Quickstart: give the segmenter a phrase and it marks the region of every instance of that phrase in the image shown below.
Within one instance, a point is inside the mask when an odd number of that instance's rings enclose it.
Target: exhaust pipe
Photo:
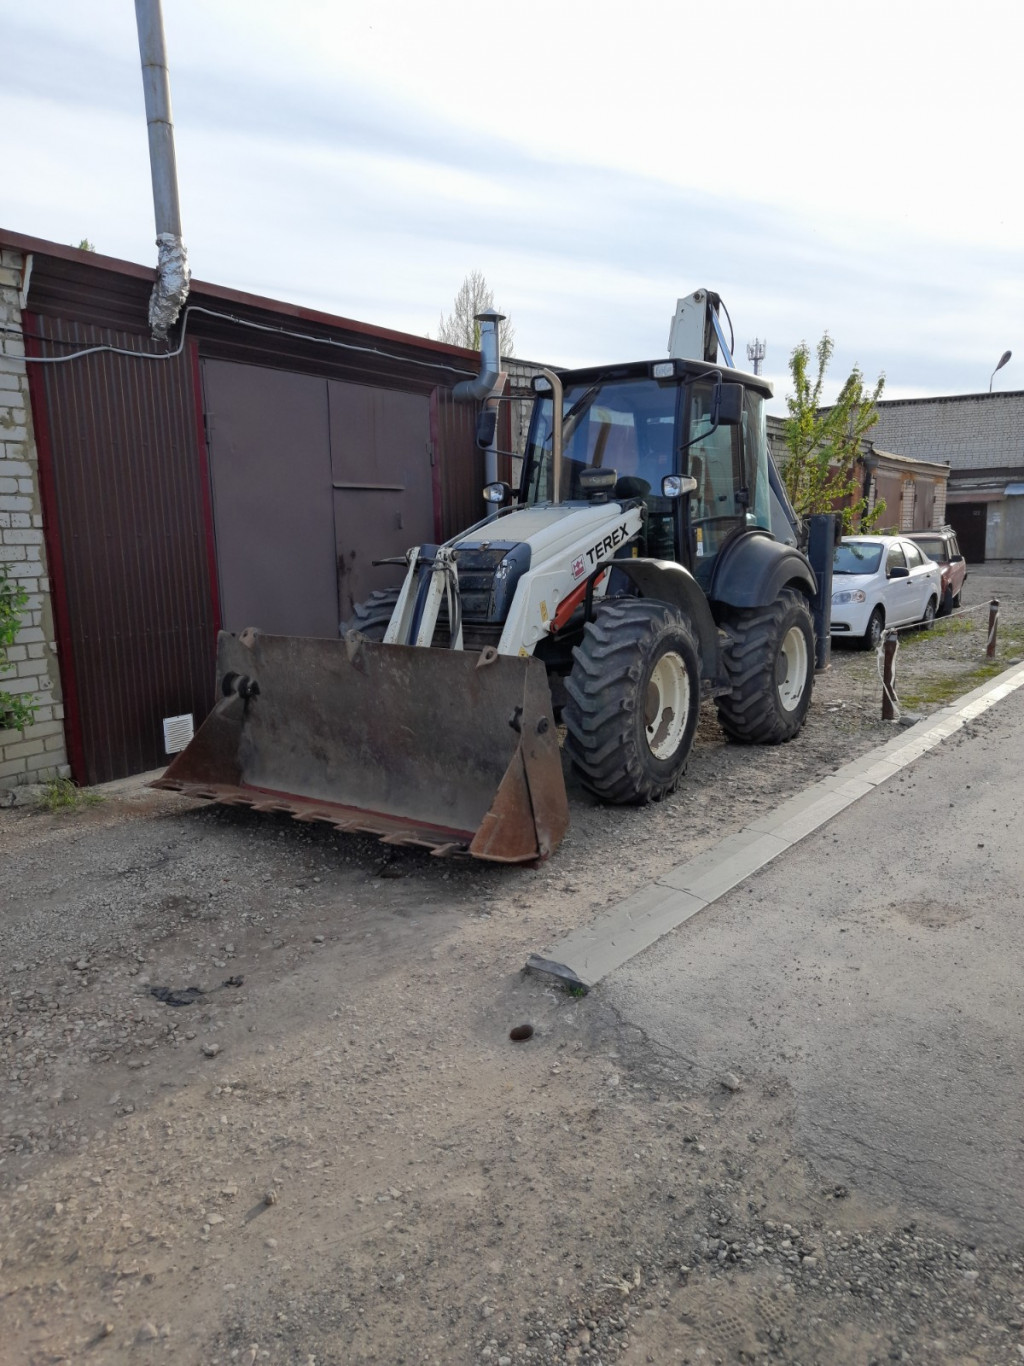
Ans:
[[[505,377],[501,369],[500,346],[500,323],[506,317],[491,307],[474,316],[480,326],[481,370],[476,378],[459,382],[453,387],[453,396],[457,401],[474,402],[496,398],[504,386]],[[497,436],[496,425],[484,450],[484,483],[489,484],[497,480]]]
[[[475,319],[480,325],[481,369],[476,379],[458,382],[453,389],[453,397],[458,401],[482,401],[490,396],[501,375],[499,336],[499,324],[506,317],[492,308],[475,315]]]
[[[154,338],[165,340],[188,296],[190,275],[187,253],[182,238],[168,72],[160,0],[135,0],[137,24],[147,118],[158,254],[157,274],[149,304],[149,322]]]

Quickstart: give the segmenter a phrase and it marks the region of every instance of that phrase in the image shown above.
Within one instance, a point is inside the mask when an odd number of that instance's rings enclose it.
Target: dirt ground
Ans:
[[[0,811],[1,1220],[0,1362],[47,1363],[432,1363],[853,1362],[1006,1363],[1024,1357],[1023,1250],[975,1245],[910,1208],[880,1208],[820,1178],[796,1145],[786,1088],[766,1083],[734,1090],[681,1055],[666,1053],[593,994],[579,999],[521,971],[527,955],[894,733],[880,718],[876,659],[842,648],[818,680],[807,727],[791,745],[761,750],[726,744],[708,707],[685,783],[671,800],[641,811],[600,807],[572,786],[572,831],[555,857],[534,871],[446,862],[296,823],[205,806],[133,786],[70,814]],[[986,610],[902,640],[896,682],[905,710],[921,715],[982,681]],[[965,605],[1001,598],[998,668],[1024,655],[1024,565],[971,571]],[[529,1041],[510,1042],[509,1029],[529,1021]]]

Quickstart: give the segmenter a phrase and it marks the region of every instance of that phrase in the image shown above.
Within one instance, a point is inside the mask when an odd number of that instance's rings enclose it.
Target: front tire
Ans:
[[[934,624],[936,616],[936,601],[935,597],[930,597],[920,624],[926,629],[930,629]]]
[[[806,598],[796,590],[784,589],[776,602],[765,608],[734,610],[722,623],[727,639],[722,658],[732,690],[715,700],[720,723],[728,737],[744,743],[778,744],[791,739],[802,727],[810,702],[813,686],[815,654],[813,622]]]
[[[685,771],[699,717],[701,678],[699,649],[692,626],[677,610],[653,599],[622,598],[603,601],[574,651],[574,666],[565,686],[568,697],[563,716],[567,731],[565,747],[584,785],[603,800],[617,804],[644,804],[661,799],[674,791]]]
[[[370,640],[382,642],[399,596],[399,589],[387,590],[374,590],[366,601],[355,605],[353,611],[353,618],[340,624],[340,635],[343,639],[352,632],[358,632]]]
[[[881,643],[884,627],[884,615],[881,607],[875,607],[871,614],[867,627],[863,636],[860,640],[861,649],[876,651]]]

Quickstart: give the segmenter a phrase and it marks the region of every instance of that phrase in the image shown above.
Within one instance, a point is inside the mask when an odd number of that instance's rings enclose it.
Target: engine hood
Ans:
[[[451,543],[456,549],[461,543],[483,547],[491,543],[528,543],[531,547],[534,564],[591,535],[596,539],[599,533],[622,522],[625,512],[623,504],[614,501],[600,504],[586,503],[544,504],[518,509],[496,519],[485,527],[476,527]]]

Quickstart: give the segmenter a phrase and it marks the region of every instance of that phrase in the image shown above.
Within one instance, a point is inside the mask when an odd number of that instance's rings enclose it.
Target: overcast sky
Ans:
[[[434,331],[468,270],[481,269],[514,325],[518,355],[562,365],[663,356],[675,299],[701,285],[721,292],[735,325],[739,364],[755,336],[767,342],[765,370],[781,398],[788,390],[786,362],[794,345],[829,330],[836,341],[835,380],[857,362],[871,381],[884,370],[887,398],[984,391],[1001,352],[1015,350],[994,387],[1024,390],[1024,179],[1016,153],[1024,124],[1024,7],[1001,0],[972,2],[735,0],[719,5],[588,0],[491,6],[398,0],[164,0],[184,233],[195,277],[415,333]],[[0,124],[6,132],[0,226],[68,244],[87,236],[102,253],[155,264],[148,149],[132,0],[0,0]]]

